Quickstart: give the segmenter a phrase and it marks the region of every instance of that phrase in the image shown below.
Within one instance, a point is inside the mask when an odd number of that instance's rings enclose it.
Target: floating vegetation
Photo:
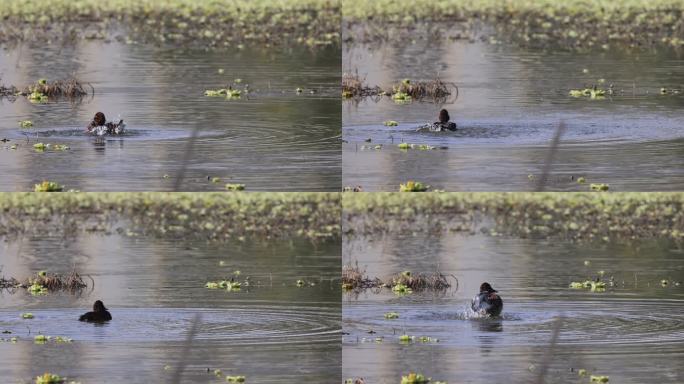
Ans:
[[[342,277],[342,286],[347,290],[359,290],[371,288],[389,288],[394,292],[400,294],[409,294],[414,291],[431,290],[444,290],[451,287],[448,277],[438,272],[425,274],[424,273],[414,274],[408,271],[396,274],[384,282],[378,278],[370,278],[359,268],[358,264],[348,264],[343,266]],[[386,318],[393,318],[392,315],[397,313],[390,312],[386,314]]]
[[[43,143],[37,143],[33,145],[33,148],[37,151],[45,151],[46,148],[47,150],[48,145]]]
[[[21,128],[29,128],[33,127],[33,122],[29,120],[22,120],[24,121],[19,121],[19,124]]]
[[[413,81],[406,79],[397,84],[393,85],[392,90],[392,98],[396,100],[410,100],[411,98],[420,99],[426,98],[443,99],[451,95],[453,88],[457,89],[454,83],[446,83],[437,78],[429,81]]]
[[[606,289],[606,283],[602,281],[597,281],[587,280],[583,282],[571,282],[569,287],[573,289],[589,289],[593,292],[604,292]]]
[[[224,96],[229,99],[241,98],[242,91],[237,89],[233,89],[232,87],[228,87],[228,88],[219,89],[215,90],[206,90],[204,94],[207,96],[211,97]]]
[[[33,319],[34,317],[35,316],[31,313],[24,313],[21,315],[22,319]]]
[[[243,193],[231,194],[218,192],[198,194],[190,193],[87,193],[51,194],[17,193],[0,195],[0,212],[4,212],[0,221],[0,237],[28,234],[74,234],[82,231],[117,232],[123,235],[152,236],[175,239],[180,238],[196,239],[204,241],[224,241],[254,236],[272,238],[294,237],[312,239],[336,238],[340,236],[340,216],[341,212],[340,195],[336,193]]]
[[[365,84],[365,79],[363,79],[356,73],[343,73],[342,78],[342,97],[345,98],[360,97],[373,96],[384,95],[384,92],[378,86],[370,87]]]
[[[40,142],[42,143],[37,143],[33,145],[34,150],[38,152],[43,152],[47,150],[61,151],[65,151],[70,149],[70,147],[66,145],[56,144],[53,145],[48,143],[44,143]]]
[[[57,80],[49,82],[43,78],[34,84],[27,87],[23,90],[22,95],[27,96],[30,100],[34,97],[40,100],[50,98],[76,98],[88,95],[84,85],[81,82],[74,78],[63,80]]]
[[[432,150],[436,149],[436,147],[425,144],[415,144],[405,143],[402,143],[398,144],[399,149],[406,150],[412,149],[423,150]]]
[[[50,274],[44,271],[40,271],[34,277],[30,277],[21,282],[14,278],[0,278],[0,289],[13,289],[20,288],[27,289],[28,292],[34,295],[41,295],[49,292],[60,291],[64,290],[74,292],[87,287],[82,277],[75,271],[73,271],[67,275],[54,274]],[[28,313],[21,316],[24,318],[32,318],[33,314]],[[29,315],[32,317],[24,317],[24,315]]]
[[[402,336],[399,336],[399,341],[403,343],[409,343],[414,341],[415,340],[415,336],[404,335],[400,335]]]
[[[514,236],[522,238],[559,238],[577,241],[659,238],[667,238],[684,243],[684,193],[620,193],[598,194],[586,192],[582,193],[465,193],[443,194],[430,193],[425,195],[383,193],[363,194],[342,194],[343,204],[343,223],[346,235],[361,236],[383,233],[456,232]]]
[[[416,40],[418,35],[434,40],[440,38],[471,41],[479,40],[494,44],[504,41],[527,47],[552,48],[556,47],[571,50],[606,50],[616,46],[631,48],[657,46],[684,47],[681,31],[684,21],[681,17],[682,4],[668,0],[639,1],[635,0],[621,0],[609,3],[598,1],[589,1],[578,3],[559,2],[550,0],[507,2],[505,6],[494,0],[473,1],[463,0],[445,0],[441,1],[419,0],[408,2],[368,2],[361,0],[348,0],[343,2],[343,27],[346,43],[372,43],[385,40],[398,41]]]
[[[229,183],[225,185],[226,190],[231,191],[241,191],[245,190],[245,184],[244,184]]]
[[[206,288],[211,289],[225,289],[229,291],[241,289],[242,283],[236,281],[230,280],[223,280],[216,282],[207,282],[205,285]]]
[[[595,375],[591,375],[590,378],[590,382],[605,383],[609,382],[609,376]]]
[[[226,381],[230,382],[234,382],[241,383],[245,382],[246,380],[245,376],[226,376]]]
[[[605,97],[606,93],[612,94],[612,88],[607,91],[596,86],[591,87],[593,88],[586,88],[581,90],[577,89],[573,89],[569,91],[569,95],[573,97],[581,97],[586,96],[592,99],[601,99]]]
[[[398,126],[398,122],[393,120],[387,120],[389,121],[384,121],[383,124],[384,125],[389,127]]]
[[[65,382],[67,378],[63,378],[56,374],[52,374],[47,372],[42,375],[36,377],[35,380],[35,384],[61,384]]]
[[[409,181],[404,184],[400,184],[399,192],[425,192],[431,187],[418,181]]]
[[[401,380],[401,384],[425,384],[430,383],[431,379],[426,377],[423,375],[419,373],[414,373],[410,372],[407,376],[402,376]]]
[[[391,288],[393,292],[399,295],[404,295],[413,293],[412,289],[407,286],[403,284],[399,283],[392,286]]]
[[[609,184],[597,183],[596,184],[592,183],[591,185],[590,183],[590,189],[593,191],[608,191],[609,189]]]
[[[39,184],[35,184],[34,188],[34,192],[59,192],[63,191],[64,187],[58,183],[56,182],[48,181],[44,181]]]
[[[397,319],[399,318],[399,314],[395,312],[391,312],[384,314],[384,318],[387,319]]]
[[[326,0],[285,0],[276,2],[243,0],[192,1],[186,0],[142,0],[133,2],[124,0],[105,1],[89,0],[4,0],[0,6],[0,42],[15,44],[25,40],[43,42],[59,40],[74,42],[84,39],[109,41],[115,39],[121,43],[134,44],[142,43],[197,47],[209,49],[242,49],[247,44],[259,44],[265,47],[281,45],[296,45],[314,48],[340,44],[340,32],[341,10],[339,2]]]
[[[34,342],[36,343],[43,344],[50,340],[50,336],[47,336],[39,334],[34,337]]]
[[[584,177],[580,177],[577,179],[577,183],[582,184],[586,183],[586,178]]]

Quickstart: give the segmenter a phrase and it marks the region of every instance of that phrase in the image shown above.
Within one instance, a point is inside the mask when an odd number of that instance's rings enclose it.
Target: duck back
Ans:
[[[112,320],[112,318],[111,314],[107,311],[100,311],[96,312],[92,311],[84,314],[79,317],[79,321],[92,322],[100,322]]]
[[[503,302],[499,295],[493,292],[481,292],[472,300],[471,305],[472,310],[479,313],[485,313],[491,316],[498,316],[502,312],[503,306]]]

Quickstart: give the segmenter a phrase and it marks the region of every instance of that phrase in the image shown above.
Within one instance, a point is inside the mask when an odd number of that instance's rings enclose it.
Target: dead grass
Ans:
[[[458,87],[453,83],[447,83],[438,78],[426,81],[413,81],[409,79],[405,79],[393,85],[391,89],[383,90],[379,85],[369,86],[364,79],[357,73],[344,73],[342,79],[342,94],[344,98],[354,98],[374,96],[391,96],[397,94],[403,94],[414,99],[423,99],[427,98],[440,99],[445,99],[453,95],[458,95]]]
[[[86,96],[88,93],[83,83],[74,78],[63,80],[58,80],[50,82],[44,80],[40,80],[34,84],[24,88],[22,95],[26,96],[35,92],[40,93],[52,98],[55,97],[60,97],[73,98]],[[89,86],[92,90],[92,85]]]
[[[444,275],[438,272],[413,274],[409,271],[405,271],[394,275],[384,283],[379,277],[372,278],[368,277],[365,271],[360,268],[356,262],[354,265],[348,264],[343,266],[342,277],[342,285],[347,290],[358,290],[383,287],[387,288],[391,288],[402,285],[415,291],[426,290],[445,290],[451,287],[449,280],[450,276]]]
[[[34,285],[39,285],[50,291],[63,291],[61,290],[74,291],[84,289],[88,286],[83,279],[84,278],[73,269],[70,273],[65,275],[42,272],[20,281],[13,277],[8,278],[0,277],[0,289],[24,288],[28,288]]]

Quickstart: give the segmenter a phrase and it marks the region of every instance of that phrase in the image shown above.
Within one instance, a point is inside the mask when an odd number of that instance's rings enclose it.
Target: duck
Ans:
[[[102,136],[106,134],[114,134],[118,135],[124,133],[125,125],[123,120],[120,119],[118,123],[110,122],[106,122],[106,118],[103,112],[97,112],[92,120],[86,128],[86,133],[94,134],[98,136]]]
[[[438,118],[439,121],[432,124],[432,130],[440,132],[447,131],[456,131],[457,127],[456,123],[450,121],[450,117],[448,111],[445,109],[441,109]]]
[[[499,316],[503,308],[503,302],[501,298],[488,282],[483,282],[481,285],[479,294],[474,297],[471,303],[472,310],[478,313],[488,315],[492,317]]]
[[[102,322],[112,320],[112,317],[107,308],[106,308],[101,300],[96,300],[93,306],[93,311],[85,313],[79,317],[79,321],[94,322]]]

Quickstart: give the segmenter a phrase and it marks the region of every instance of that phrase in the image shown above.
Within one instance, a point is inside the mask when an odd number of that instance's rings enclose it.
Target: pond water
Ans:
[[[87,42],[74,45],[25,46],[2,52],[0,59],[0,84],[22,88],[42,78],[54,80],[72,76],[94,87],[96,93],[77,102],[57,101],[34,105],[24,98],[0,100],[0,137],[11,141],[0,144],[0,191],[31,191],[34,184],[45,179],[56,181],[70,189],[89,191],[173,190],[181,177],[179,191],[223,190],[226,182],[245,184],[249,190],[339,191],[341,170],[340,137],[341,116],[339,108],[340,48],[298,49],[271,49],[251,48],[229,51],[213,51],[159,48],[147,45],[129,45],[114,43]],[[129,135],[98,140],[82,133],[97,111],[103,111],[109,120],[125,119]],[[204,96],[205,90],[223,88],[239,78],[238,88],[249,86],[250,93],[234,100]],[[68,145],[71,149],[63,152],[49,151],[38,153],[32,147],[37,142]],[[32,120],[33,128],[21,129],[17,121]],[[221,177],[222,183],[212,183],[208,177]]]
[[[415,236],[345,239],[343,258],[345,263],[357,261],[370,277],[386,278],[401,271],[441,273],[454,276],[451,290],[442,293],[417,292],[401,297],[386,289],[376,292],[368,291],[343,295],[343,377],[364,377],[372,383],[395,383],[410,371],[422,373],[434,379],[452,382],[500,382],[523,383],[535,382],[544,365],[548,367],[544,382],[579,382],[578,369],[586,369],[589,373],[610,376],[610,382],[631,383],[678,383],[684,381],[684,369],[680,363],[684,357],[684,285],[673,284],[684,280],[684,252],[665,240],[628,244],[576,244],[558,241],[487,237],[483,235]],[[466,309],[483,280],[491,283],[504,299],[502,318],[476,318]],[[605,271],[604,281],[613,276],[615,284],[604,292],[568,288],[569,283],[596,277],[600,270]],[[439,342],[400,343],[399,335],[435,337]],[[550,341],[560,320],[557,342],[552,348]],[[383,315],[389,312],[398,312],[399,319],[387,320]],[[660,285],[663,279],[670,281],[667,286]]]
[[[84,382],[113,382],[142,383],[171,381],[180,365],[184,368],[182,382],[226,382],[213,374],[214,369],[221,369],[224,375],[245,375],[250,383],[290,383],[306,376],[314,382],[340,382],[340,297],[339,278],[340,242],[334,241],[313,243],[298,239],[270,241],[257,240],[226,244],[93,235],[83,235],[76,238],[29,238],[3,243],[0,254],[3,276],[23,279],[40,270],[67,274],[74,266],[81,274],[91,276],[95,285],[78,294],[62,293],[34,296],[22,289],[14,293],[3,290],[0,294],[0,330],[13,332],[0,335],[4,339],[18,337],[18,343],[0,342],[0,354],[3,358],[0,376],[11,382],[26,381],[47,371]],[[89,310],[96,299],[102,299],[114,317],[110,323],[95,325],[77,321],[79,315]],[[250,286],[237,291],[204,288],[205,283],[232,276],[235,270],[240,270],[239,281],[249,277]],[[73,338],[70,344],[34,344],[33,336],[40,334]],[[297,279],[315,282],[315,286],[297,287]],[[195,333],[189,346],[185,340],[194,324]],[[35,319],[25,320],[20,317],[23,312],[33,313]]]
[[[413,179],[450,191],[471,190],[506,191],[535,189],[536,184],[528,179],[529,174],[540,175],[549,152],[550,143],[561,121],[566,124],[552,167],[548,190],[586,190],[588,186],[578,185],[570,177],[586,176],[588,182],[610,183],[612,190],[682,190],[684,186],[684,135],[681,130],[684,117],[684,56],[674,51],[660,52],[648,51],[627,53],[623,51],[580,53],[523,49],[506,46],[439,39],[427,42],[423,40],[410,44],[356,45],[343,49],[343,72],[358,72],[370,86],[379,85],[386,89],[403,79],[424,80],[440,79],[458,85],[458,96],[445,101],[414,101],[408,104],[398,104],[386,97],[345,100],[343,106],[343,185],[361,185],[366,190],[396,191],[399,183]],[[414,129],[426,123],[435,122],[441,108],[446,108],[460,129],[456,132],[434,133],[416,133]],[[612,83],[614,94],[601,99],[575,98],[568,95],[570,89],[580,89],[594,85],[607,89]],[[427,151],[401,151],[396,145],[401,142],[432,145],[442,149]],[[385,127],[382,121],[397,120],[397,127]],[[379,150],[364,149],[378,144],[384,146]],[[660,94],[664,86],[669,94]]]

